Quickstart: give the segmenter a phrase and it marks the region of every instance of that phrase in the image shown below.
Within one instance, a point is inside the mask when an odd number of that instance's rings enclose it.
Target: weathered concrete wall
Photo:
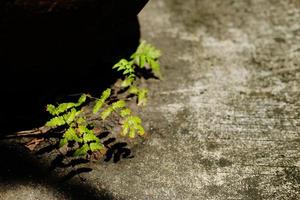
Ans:
[[[296,0],[279,1],[275,0],[184,0],[152,0],[140,15],[142,38],[152,42],[163,51],[162,61],[164,81],[150,81],[151,95],[148,107],[143,112],[145,124],[152,136],[142,145],[138,145],[134,150],[135,157],[116,163],[100,163],[94,165],[95,170],[84,176],[91,187],[100,191],[108,191],[114,199],[159,200],[167,200],[250,199],[257,200],[261,199],[280,200],[300,199],[300,126],[299,109],[300,65],[300,3]]]

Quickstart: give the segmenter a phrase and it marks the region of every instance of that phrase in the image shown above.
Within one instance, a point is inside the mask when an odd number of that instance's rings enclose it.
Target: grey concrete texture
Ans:
[[[128,199],[143,199],[147,200],[174,199],[182,200],[209,199],[271,199],[300,199],[300,121],[299,117],[300,59],[300,1],[254,0],[184,0],[152,0],[140,15],[142,38],[156,45],[164,53],[161,62],[165,79],[161,82],[155,81],[150,84],[151,96],[148,106],[143,113],[143,118],[151,135],[147,143],[135,149],[135,158],[115,165],[103,166],[99,164],[90,176],[103,185],[117,197]]]
[[[151,80],[147,82],[150,92],[149,104],[141,113],[150,138],[142,144],[137,144],[133,149],[134,159],[124,159],[117,163],[108,163],[100,162],[90,165],[95,170],[83,176],[88,184],[96,192],[106,191],[109,195],[109,199],[152,200],[257,200],[261,199],[272,200],[300,200],[300,101],[300,1],[296,0],[170,0],[151,0],[139,16],[142,34],[142,38],[158,47],[163,53],[161,60],[163,81]],[[14,193],[21,197],[13,197],[9,189],[0,188],[0,199],[73,199],[56,191],[46,190],[47,186],[25,184],[14,188]]]

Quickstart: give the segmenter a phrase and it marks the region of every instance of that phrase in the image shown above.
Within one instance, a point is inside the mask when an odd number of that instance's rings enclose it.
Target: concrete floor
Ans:
[[[96,193],[104,193],[108,195],[100,195],[98,199],[150,200],[221,200],[225,199],[282,200],[300,199],[300,79],[300,4],[298,0],[288,0],[284,1],[268,0],[152,0],[140,14],[142,38],[156,45],[164,53],[161,61],[164,81],[148,81],[151,92],[149,104],[142,113],[146,128],[151,135],[145,143],[137,145],[133,150],[135,157],[115,163],[101,163],[93,164],[94,171],[82,176],[87,179],[83,185]],[[76,199],[60,190],[47,190],[47,186],[35,183],[28,184],[24,182],[13,189],[0,188],[0,199],[18,199],[15,195],[20,195],[19,199]]]

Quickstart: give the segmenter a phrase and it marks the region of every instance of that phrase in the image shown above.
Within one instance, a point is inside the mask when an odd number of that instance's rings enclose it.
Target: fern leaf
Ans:
[[[63,116],[67,124],[72,124],[70,123],[74,122],[75,118],[78,114],[80,114],[81,111],[77,111],[74,107],[71,111],[64,115]]]
[[[111,107],[109,107],[101,113],[101,119],[104,120],[108,117],[109,117],[109,115],[113,112],[113,108]]]
[[[131,74],[127,77],[126,77],[124,81],[122,81],[121,87],[125,88],[131,86],[135,80],[135,75],[133,74]]]
[[[121,136],[125,136],[124,137],[128,134],[130,128],[128,122],[127,124],[126,120],[122,127]]]
[[[87,123],[85,119],[82,117],[80,117],[79,119],[78,117],[77,124],[81,125],[85,125]]]
[[[147,104],[147,100],[148,90],[146,89],[140,89],[138,93],[138,106],[145,106]]]
[[[86,125],[79,125],[78,127],[78,131],[80,135],[82,135],[88,132],[89,130]]]
[[[63,137],[68,141],[71,141],[82,142],[82,139],[78,137],[78,136],[75,129],[74,129],[70,127],[65,133]]]
[[[150,66],[152,70],[154,75],[159,78],[163,78],[162,77],[160,70],[160,65],[158,61],[154,60],[150,60],[149,63]]]
[[[60,117],[55,117],[49,120],[46,124],[47,127],[56,127],[61,126],[66,124],[66,122],[63,116],[58,116]]]
[[[138,124],[141,124],[142,121],[141,120],[138,116],[131,116],[127,118],[127,120],[130,126],[134,126]]]
[[[47,107],[47,109],[46,109],[50,114],[54,116],[55,114],[56,116],[56,107],[54,105],[50,104],[48,104]]]
[[[83,94],[83,96],[82,94],[78,100],[77,105],[76,103],[76,107],[80,106],[84,103],[85,103],[87,99],[87,95],[85,94]]]
[[[129,132],[128,137],[132,139],[135,138],[135,129],[133,128],[131,128]]]
[[[131,110],[128,108],[126,108],[120,111],[120,113],[121,117],[125,117],[130,115],[131,114]]]
[[[124,76],[125,75],[134,73],[134,67],[132,62],[128,61],[125,59],[121,59],[118,63],[113,66],[113,69],[117,69],[117,71],[123,71]]]
[[[131,94],[138,95],[139,91],[139,88],[135,86],[132,86],[130,87],[128,92]]]
[[[143,127],[144,126],[138,125],[135,127],[137,129],[137,133],[141,136],[143,136],[145,133],[145,131]]]
[[[117,71],[123,71],[123,75],[135,74],[134,73],[134,69],[133,62],[129,61],[125,59],[120,60],[117,64],[116,63],[113,67],[113,69],[117,69]]]
[[[104,102],[100,100],[97,100],[95,105],[93,109],[93,113],[96,114],[103,106]]]
[[[51,104],[47,105],[47,111],[52,115],[58,115],[62,113],[67,111],[67,110],[76,106],[76,104],[74,103],[61,103],[63,104],[59,104],[58,107],[56,107],[52,105]]]
[[[93,132],[89,132],[89,133],[84,134],[83,139],[84,143],[85,143],[94,142],[92,141],[96,142],[100,142],[100,140]]]
[[[95,105],[93,109],[93,113],[96,114],[103,106],[106,100],[110,97],[111,93],[111,89],[109,88],[105,90],[102,94],[99,100],[97,100]]]
[[[136,134],[136,132],[141,136],[145,134],[144,128],[142,127],[141,122],[142,122],[140,118],[136,116],[128,116],[124,121],[122,126],[122,130],[120,134],[122,136],[126,136],[127,134],[129,138],[134,138]]]
[[[83,146],[78,149],[74,152],[73,156],[83,156],[87,154],[90,149],[89,145],[88,144],[84,144]]]
[[[65,146],[68,142],[69,141],[65,138],[63,138],[60,140],[59,147],[61,147]]]
[[[92,152],[97,151],[104,149],[104,146],[100,143],[91,143],[90,145],[90,149]]]
[[[120,100],[118,101],[113,103],[112,105],[112,109],[115,110],[123,108],[126,106],[126,102],[124,100]]]
[[[109,88],[104,91],[103,92],[100,99],[104,102],[110,97],[111,93],[111,89]]]
[[[162,78],[160,71],[160,65],[158,61],[156,60],[161,56],[161,52],[153,46],[152,45],[147,43],[144,41],[143,40],[137,49],[137,50],[133,55],[132,53],[131,59],[133,59],[138,67],[143,68],[147,65],[149,66],[155,76],[159,78]]]

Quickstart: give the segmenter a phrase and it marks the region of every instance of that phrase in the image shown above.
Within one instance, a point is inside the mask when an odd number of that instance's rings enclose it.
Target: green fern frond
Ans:
[[[61,138],[63,139],[60,139],[59,147],[62,147],[66,145],[67,143],[68,145],[68,140],[65,138]]]
[[[139,91],[139,88],[133,85],[133,86],[130,87],[128,91],[130,94],[138,95]]]
[[[68,141],[82,142],[82,139],[78,137],[78,136],[75,129],[71,127],[64,133],[63,138],[64,138]]]
[[[144,127],[140,125],[136,125],[136,127],[135,127],[137,131],[138,135],[143,136],[145,133]]]
[[[124,100],[120,100],[118,101],[113,103],[112,105],[112,109],[116,111],[116,110],[124,108],[126,106],[126,102]]]
[[[72,110],[64,115],[63,116],[67,124],[72,124],[70,123],[74,122],[76,116],[80,114],[81,112],[82,111],[78,111],[74,108],[72,109],[70,109]]]
[[[91,132],[86,133],[83,135],[83,139],[84,143],[95,142],[100,142],[100,139],[94,134],[95,133],[91,131]]]
[[[139,88],[135,86],[131,86],[129,89],[129,93],[132,94],[137,95],[138,99],[138,106],[143,106],[147,104],[147,100],[148,90],[145,88]]]
[[[77,105],[74,103],[63,103],[59,104],[56,108],[55,106],[51,104],[47,105],[47,110],[50,114],[54,116],[57,115],[58,115],[65,112],[69,109],[74,107]]]
[[[134,62],[128,61],[125,59],[121,59],[118,63],[113,66],[113,69],[117,69],[117,71],[123,71],[123,75],[133,74],[135,72],[134,69],[133,63]]]
[[[105,90],[102,94],[100,98],[100,99],[97,100],[95,105],[93,109],[93,113],[96,114],[103,106],[106,100],[110,97],[111,93],[111,89],[109,88]]]
[[[104,145],[100,143],[95,143],[97,142],[93,143],[90,143],[89,147],[90,145],[90,150],[93,152],[98,151],[104,149]]]
[[[131,114],[131,110],[128,108],[126,108],[120,111],[121,118],[122,116],[123,118],[130,115]]]
[[[135,116],[128,116],[124,121],[122,126],[122,130],[120,134],[122,136],[126,136],[127,134],[129,138],[134,138],[136,134],[143,136],[145,133],[144,129],[141,124],[142,122],[142,121],[139,117]]]
[[[125,137],[128,133],[130,128],[128,123],[125,122],[122,126],[122,130],[120,134],[120,135]]]
[[[87,144],[85,144],[82,146],[74,152],[73,156],[83,156],[87,154],[90,149],[89,145]]]
[[[138,106],[145,106],[147,104],[147,100],[148,90],[146,89],[140,89],[138,93]]]
[[[112,107],[108,107],[108,108],[104,110],[101,114],[101,119],[104,120],[111,115],[111,114],[114,110]]]
[[[121,87],[125,88],[131,86],[135,80],[135,75],[134,74],[130,74],[129,76],[125,78],[126,79],[122,81]]]
[[[154,75],[159,78],[162,78],[160,71],[160,65],[158,61],[156,60],[161,56],[161,52],[152,45],[147,43],[144,41],[143,40],[137,49],[137,50],[133,55],[132,53],[131,60],[132,58],[138,67],[143,68],[147,66],[151,69]]]
[[[57,116],[59,117],[55,117],[51,119],[47,122],[46,121],[46,126],[49,127],[56,127],[61,126],[66,124],[66,122],[63,116]]]
[[[82,104],[86,102],[88,95],[84,94],[82,94],[78,100],[77,104],[76,102],[76,107],[78,107],[82,105]]]
[[[80,114],[81,111],[77,111],[74,107],[72,110],[67,113],[61,116],[58,116],[51,119],[46,123],[46,126],[51,127],[56,127],[61,126],[67,124],[72,124],[70,123],[74,122],[76,116]]]
[[[100,99],[105,102],[110,96],[111,94],[111,89],[109,88],[104,91],[103,92]]]
[[[146,57],[154,59],[158,59],[161,55],[161,51],[156,48],[152,45],[146,42],[147,41],[142,41],[138,47],[136,52],[130,57],[133,59],[134,59],[138,57],[140,57],[140,55],[144,55]]]
[[[71,103],[63,103],[59,104],[56,108],[55,106],[51,104],[47,105],[47,110],[50,114],[54,116],[58,116],[58,115],[67,111],[72,108],[81,106],[82,104],[86,102],[87,98],[87,96],[86,94],[82,94],[77,103],[69,102]]]

